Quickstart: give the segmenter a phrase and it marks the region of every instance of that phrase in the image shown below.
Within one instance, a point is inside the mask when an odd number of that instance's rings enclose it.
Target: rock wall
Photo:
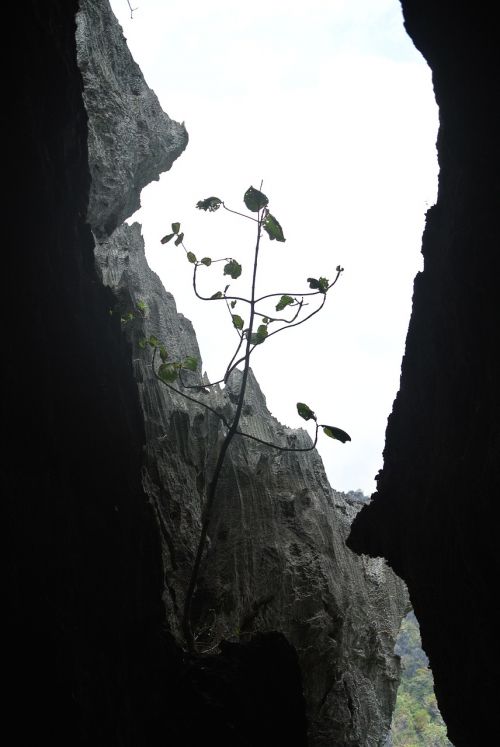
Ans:
[[[82,83],[76,61],[75,30],[76,1],[15,3],[8,18],[11,60],[8,129],[4,176],[9,195],[3,298],[9,318],[2,361],[2,443],[3,621],[4,732],[9,743],[23,745],[46,741],[53,745],[131,745],[138,725],[153,715],[154,672],[158,664],[150,654],[158,645],[162,623],[160,546],[155,522],[140,481],[144,427],[128,346],[120,333],[119,322],[108,315],[113,295],[100,283],[94,267],[93,236],[85,220],[90,182],[86,142],[87,132]],[[144,691],[145,701],[136,688],[139,681],[151,683]]]
[[[357,558],[344,544],[355,511],[345,497],[329,487],[319,455],[282,453],[238,437],[232,444],[223,474],[217,512],[209,532],[210,540],[194,605],[200,649],[211,652],[222,638],[241,643],[262,632],[281,631],[297,652],[307,707],[310,747],[331,745],[376,746],[382,744],[388,731],[398,683],[399,663],[393,652],[394,641],[408,603],[403,586],[382,561]],[[191,323],[176,311],[174,300],[147,265],[139,225],[122,225],[112,232],[96,206],[106,203],[107,215],[119,215],[117,204],[129,204],[127,180],[109,184],[105,164],[118,160],[135,195],[136,170],[144,174],[143,145],[134,138],[122,144],[128,87],[122,100],[119,87],[107,96],[109,72],[120,59],[120,74],[126,82],[131,77],[116,26],[105,9],[103,22],[96,3],[84,0],[79,19],[78,43],[90,129],[89,154],[92,174],[100,174],[93,188],[89,219],[97,237],[96,256],[103,283],[114,290],[118,311],[135,315],[123,328],[132,345],[135,376],[139,386],[147,437],[142,480],[161,531],[164,584],[163,600],[168,628],[181,644],[180,616],[198,539],[204,494],[222,435],[217,417],[159,384],[151,369],[151,350],[139,347],[139,340],[153,334],[165,344],[173,360],[200,353]],[[298,446],[310,444],[306,432],[286,429],[270,415],[256,380],[251,376],[242,427],[260,438]],[[143,133],[149,133],[169,151],[161,157],[170,163],[178,152],[167,143],[171,120],[164,119],[165,137],[158,130],[158,117],[140,106],[133,114],[140,120]],[[228,412],[233,408],[239,379],[236,372],[228,387],[205,398],[212,408]],[[97,63],[91,62],[90,40],[99,39]],[[106,43],[105,35],[111,27],[113,45]],[[145,315],[138,312],[138,301],[146,305]],[[192,383],[202,383],[199,374],[192,374]],[[136,87],[146,86],[134,78]],[[114,48],[108,60],[107,49]]]
[[[210,529],[210,546],[205,558],[195,604],[200,649],[212,651],[221,638],[244,642],[258,632],[281,631],[297,651],[307,706],[310,745],[380,745],[387,732],[398,685],[399,663],[393,653],[394,641],[407,606],[405,589],[383,561],[359,558],[343,544],[357,508],[329,486],[320,457],[315,451],[301,455],[274,450],[240,437],[231,446],[222,477],[217,513]],[[183,601],[198,539],[206,479],[214,467],[215,447],[222,438],[218,418],[165,388],[152,374],[150,349],[142,350],[137,343],[152,334],[165,343],[173,361],[189,355],[200,356],[192,325],[176,311],[174,300],[147,265],[139,224],[123,225],[97,247],[97,257],[104,282],[114,288],[124,311],[136,308],[139,300],[147,305],[146,319],[139,315],[127,325],[127,333],[134,347],[134,365],[144,411],[147,442],[144,481],[162,531],[165,587],[164,599],[169,627],[182,642],[179,626]],[[287,429],[271,416],[255,378],[251,374],[241,429],[262,439],[300,448],[311,443],[305,431]],[[229,413],[236,399],[239,375],[237,371],[226,389],[204,397],[211,407]],[[194,375],[192,383],[202,383]]]
[[[12,190],[7,222],[14,228],[6,243],[4,302],[9,324],[4,339],[3,422],[7,437],[3,443],[2,501],[6,555],[4,661],[6,728],[11,743],[121,747],[215,743],[225,747],[305,747],[307,736],[302,689],[306,670],[312,744],[377,745],[387,724],[396,686],[397,664],[390,650],[404,598],[401,588],[382,562],[368,562],[345,551],[340,538],[347,530],[348,502],[328,488],[317,454],[300,468],[241,444],[228,465],[225,481],[232,516],[215,527],[197,603],[200,624],[213,629],[212,603],[221,604],[216,632],[229,636],[217,656],[188,657],[178,644],[178,613],[199,522],[200,476],[212,462],[206,431],[215,424],[157,389],[148,364],[133,347],[144,326],[191,354],[197,347],[189,323],[174,313],[173,305],[152,272],[136,287],[144,258],[131,227],[107,234],[136,205],[139,186],[171,163],[186,140],[181,129],[148,104],[141,132],[127,142],[118,127],[120,118],[106,120],[102,108],[98,126],[87,127],[81,75],[76,63],[75,32],[79,37],[80,60],[87,83],[98,79],[84,53],[94,43],[110,82],[109,100],[120,110],[113,68],[105,59],[126,60],[106,4],[88,3],[89,17],[100,23],[85,44],[82,15],[76,32],[77,3],[70,0],[25,1],[10,8],[14,88],[9,123],[6,182]],[[115,307],[138,299],[150,305],[146,319],[135,318],[124,336]],[[96,273],[93,236],[85,221],[91,189],[90,216],[100,244],[111,244]],[[151,102],[132,69],[140,94],[128,92],[120,116],[135,102]],[[255,494],[243,501],[237,482],[244,487],[258,458]],[[254,567],[264,570],[275,598],[264,602]],[[249,407],[264,413],[263,397],[254,383]],[[251,519],[251,532],[259,539],[255,549],[240,535]],[[320,663],[317,682],[306,663],[317,663],[323,650],[329,668]],[[95,151],[91,184],[87,146],[88,131]],[[99,28],[110,27],[113,43],[106,46]],[[106,169],[112,157],[119,178],[112,182]],[[222,406],[230,406],[230,390],[216,395]],[[129,152],[122,165],[115,149],[121,143]],[[273,473],[273,495],[267,494],[268,471]],[[283,438],[305,437],[283,429]],[[290,596],[283,595],[280,580],[285,580]],[[102,104],[101,94],[93,94],[96,108]],[[154,158],[147,164],[150,137]],[[102,276],[117,290],[103,287]]]
[[[143,187],[159,178],[159,174],[168,170],[187,145],[188,137],[184,125],[171,120],[161,108],[156,95],[147,85],[127,46],[120,26],[107,2],[100,0],[83,0],[78,16],[77,37],[78,65],[83,75],[85,105],[92,113],[89,123],[88,142],[92,157],[90,161],[91,183],[88,213],[88,219],[96,236],[107,236],[140,207],[140,193]]]
[[[402,0],[406,29],[432,68],[435,93],[440,112],[438,147],[440,170],[437,204],[428,211],[422,246],[425,267],[415,280],[413,308],[402,369],[401,384],[388,425],[383,467],[373,501],[356,518],[348,545],[357,551],[383,556],[407,583],[434,676],[439,706],[448,727],[449,737],[456,747],[495,743],[499,739],[496,711],[497,675],[500,656],[495,590],[498,586],[497,504],[500,492],[500,377],[498,280],[500,268],[499,188],[500,148],[498,25],[492,3],[478,9],[444,0],[440,2]]]

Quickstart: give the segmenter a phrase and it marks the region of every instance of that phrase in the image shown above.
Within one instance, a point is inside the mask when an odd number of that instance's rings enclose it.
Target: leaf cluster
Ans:
[[[181,370],[196,371],[198,366],[198,361],[196,357],[192,356],[188,356],[180,360],[171,360],[168,352],[165,346],[160,342],[156,336],[150,334],[149,338],[141,338],[138,343],[140,348],[144,349],[148,346],[158,353],[162,362],[158,369],[157,373],[159,378],[166,383],[173,383],[179,377]]]
[[[334,426],[323,424],[317,424],[317,416],[311,409],[309,406],[302,402],[297,402],[297,410],[300,417],[307,421],[312,420],[316,422],[318,428],[323,428],[323,432],[329,437],[344,443],[351,440],[350,436],[346,432],[339,428]]]
[[[261,190],[250,186],[244,194],[243,199],[247,214],[228,207],[221,198],[211,196],[197,202],[195,207],[209,213],[222,209],[252,221],[257,225],[250,297],[229,294],[229,285],[207,296],[200,294],[197,283],[198,271],[223,262],[223,276],[237,282],[243,274],[242,265],[233,257],[214,259],[205,255],[200,261],[194,252],[186,248],[180,222],[171,223],[171,232],[161,239],[162,245],[172,241],[177,246],[181,245],[189,263],[193,265],[193,288],[197,297],[206,301],[224,301],[238,339],[236,349],[221,380],[205,384],[190,384],[183,380],[182,370],[197,371],[198,361],[192,357],[172,361],[166,348],[156,337],[143,338],[139,344],[144,348],[148,346],[153,349],[152,367],[154,375],[169,388],[207,409],[219,419],[226,430],[216,461],[213,474],[207,482],[207,495],[203,510],[201,531],[190,579],[185,598],[182,625],[188,648],[193,652],[196,640],[191,627],[191,605],[196,586],[223,463],[231,440],[236,435],[246,437],[266,446],[282,451],[305,452],[315,448],[320,427],[326,436],[344,443],[351,440],[346,432],[335,426],[318,423],[316,415],[306,403],[297,402],[297,410],[302,419],[315,423],[315,435],[313,444],[302,448],[268,442],[252,434],[239,431],[239,422],[242,413],[251,355],[255,349],[276,334],[308,321],[324,307],[327,293],[339,278],[342,268],[338,265],[336,278],[331,283],[326,277],[308,278],[309,290],[301,293],[277,292],[258,297],[256,290],[258,258],[263,236],[280,244],[286,241],[280,221],[269,211],[269,199]],[[241,382],[234,413],[229,417],[186,392],[190,389],[205,392],[221,382],[227,383],[230,374],[239,364],[243,364]],[[245,315],[234,312],[237,304],[244,305],[249,313],[246,322]],[[158,355],[161,362],[156,370],[155,361]],[[311,300],[313,310],[305,310]],[[274,316],[274,311],[281,313],[280,317]],[[269,313],[269,306],[274,307],[273,313]],[[171,384],[178,380],[175,388]]]

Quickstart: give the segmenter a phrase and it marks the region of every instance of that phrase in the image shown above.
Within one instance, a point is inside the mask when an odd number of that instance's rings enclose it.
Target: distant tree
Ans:
[[[393,716],[391,732],[393,747],[454,747],[447,738],[446,728],[439,711],[435,696],[432,673],[428,666],[428,660],[422,649],[418,624],[415,616],[412,611],[404,620],[394,650],[401,658],[402,670],[400,686],[398,690],[396,705]]]

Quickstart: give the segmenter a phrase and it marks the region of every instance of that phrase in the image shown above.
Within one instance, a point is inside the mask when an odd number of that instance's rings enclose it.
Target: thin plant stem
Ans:
[[[260,210],[257,225],[257,235],[254,258],[251,297],[251,308],[248,334],[246,342],[245,361],[235,415],[222,444],[211,481],[202,517],[202,525],[197,550],[185,599],[182,623],[183,632],[189,651],[194,652],[195,642],[191,625],[191,609],[193,597],[196,589],[202,557],[206,542],[210,521],[212,517],[212,510],[217,493],[217,487],[228,449],[233,438],[237,431],[242,411],[248,377],[251,347],[251,337],[255,312],[255,296],[257,272],[261,233]]]

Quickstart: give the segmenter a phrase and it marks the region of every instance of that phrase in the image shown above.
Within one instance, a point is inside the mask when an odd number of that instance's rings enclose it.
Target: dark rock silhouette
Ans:
[[[439,2],[403,0],[406,29],[432,68],[434,87],[440,113],[438,152],[440,168],[438,202],[428,211],[422,250],[426,266],[415,280],[413,307],[402,368],[401,387],[388,423],[384,461],[372,502],[357,515],[348,545],[359,552],[386,557],[393,568],[406,581],[421,630],[423,645],[433,669],[437,699],[452,742],[458,747],[491,744],[498,740],[496,700],[499,659],[498,624],[494,589],[498,587],[497,503],[500,496],[500,372],[498,280],[500,271],[499,106],[500,75],[498,46],[492,3],[478,9],[446,1]]]

